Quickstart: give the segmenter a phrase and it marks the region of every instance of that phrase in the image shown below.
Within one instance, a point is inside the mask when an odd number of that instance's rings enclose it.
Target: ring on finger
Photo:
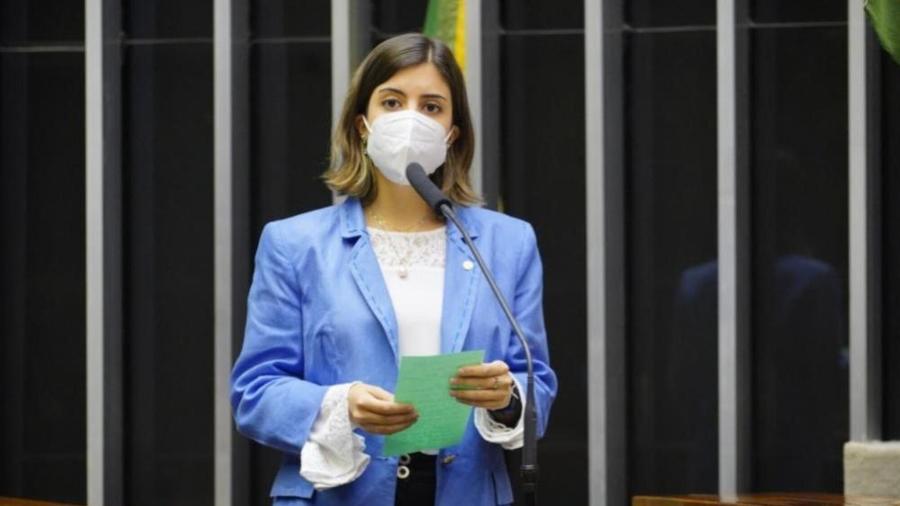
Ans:
[[[499,389],[500,385],[500,382],[499,377],[495,376],[493,379],[493,384],[491,388],[492,390],[496,390]]]

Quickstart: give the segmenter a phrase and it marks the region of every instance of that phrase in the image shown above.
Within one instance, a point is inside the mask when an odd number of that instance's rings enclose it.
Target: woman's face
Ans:
[[[453,113],[450,89],[436,67],[431,63],[427,62],[400,70],[386,81],[377,86],[370,97],[366,112],[366,118],[370,126],[381,114],[406,110],[413,110],[432,118],[443,126],[446,132],[452,130],[449,141],[451,144],[457,135],[457,130],[452,124]],[[369,135],[361,116],[357,121],[357,128],[362,136]]]

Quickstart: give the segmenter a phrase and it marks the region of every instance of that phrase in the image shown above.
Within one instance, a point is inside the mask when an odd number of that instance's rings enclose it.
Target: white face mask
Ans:
[[[398,184],[409,185],[405,172],[408,165],[413,162],[419,163],[427,174],[431,175],[445,161],[448,142],[450,135],[439,122],[413,110],[404,110],[380,115],[371,125],[363,118],[365,124],[370,133],[367,140],[366,152],[375,165],[387,179]]]

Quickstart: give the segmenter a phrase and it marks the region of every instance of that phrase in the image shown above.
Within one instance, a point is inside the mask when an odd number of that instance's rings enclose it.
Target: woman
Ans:
[[[245,340],[232,374],[232,402],[237,428],[245,435],[286,454],[271,491],[275,505],[508,504],[513,499],[501,449],[521,447],[525,355],[480,272],[476,269],[458,231],[439,220],[404,178],[406,165],[416,160],[455,203],[457,210],[496,277],[528,337],[534,358],[539,436],[544,430],[556,389],[556,378],[549,365],[542,311],[542,270],[532,227],[523,221],[468,205],[478,202],[468,177],[474,142],[463,77],[447,46],[415,33],[386,40],[371,52],[354,75],[333,140],[332,165],[324,177],[330,188],[348,197],[340,204],[268,224],[262,232],[249,299]],[[402,431],[417,421],[415,406],[393,402],[391,391],[397,380],[399,357],[484,349],[486,363],[462,368],[448,386],[447,394],[475,408],[459,445],[398,457],[381,457],[384,436]]]

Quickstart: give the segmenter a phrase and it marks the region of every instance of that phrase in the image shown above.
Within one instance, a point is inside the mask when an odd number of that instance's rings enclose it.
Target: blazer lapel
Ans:
[[[353,278],[360,292],[381,326],[392,350],[396,362],[399,363],[399,354],[397,325],[396,318],[389,294],[379,265],[373,250],[370,246],[368,235],[363,231],[365,224],[361,206],[357,199],[348,199],[342,206],[343,236],[347,239],[357,238],[351,250],[349,266]]]
[[[452,223],[448,223],[447,242],[445,261],[445,274],[441,329],[441,353],[458,352],[462,350],[476,303],[476,288],[482,275],[460,233]],[[457,212],[463,224],[469,230],[474,242],[478,232],[467,217],[466,208],[457,207]]]

